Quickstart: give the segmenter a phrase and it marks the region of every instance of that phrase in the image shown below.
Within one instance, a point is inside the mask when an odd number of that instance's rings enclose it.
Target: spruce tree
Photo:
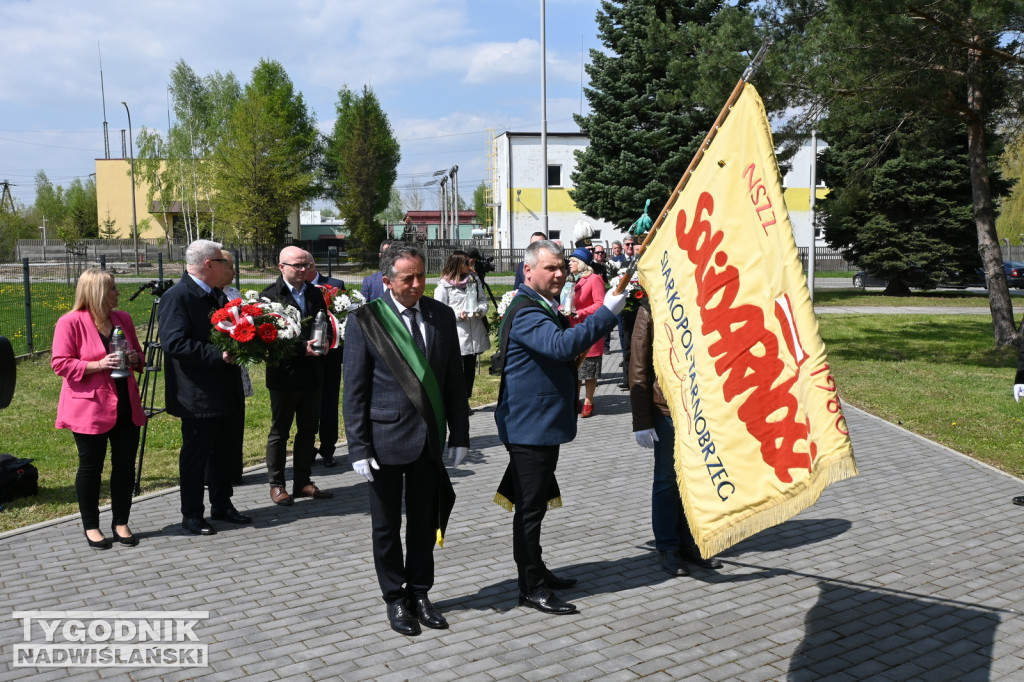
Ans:
[[[351,237],[360,247],[368,264],[375,259],[379,242],[384,238],[385,228],[377,217],[388,208],[397,175],[397,167],[401,157],[399,144],[392,132],[389,121],[373,91],[366,86],[360,95],[343,86],[339,93],[336,124],[325,150],[323,168],[325,195],[335,203]]]
[[[647,198],[659,211],[690,162],[760,42],[746,1],[724,2],[717,0],[605,0],[597,15],[598,32],[606,51],[590,50],[591,62],[586,68],[591,84],[585,91],[591,114],[574,117],[582,132],[589,136],[589,147],[578,154],[571,197],[586,215],[610,221],[625,230],[640,214]]]
[[[944,128],[908,119],[898,107],[875,109],[856,99],[835,103],[828,117],[819,123],[822,135],[831,145],[820,155],[819,176],[831,190],[819,206],[826,242],[873,275],[888,280],[886,295],[906,295],[911,287],[933,288],[938,284],[965,280],[981,265],[971,210],[971,181],[964,169],[968,163],[963,126]]]

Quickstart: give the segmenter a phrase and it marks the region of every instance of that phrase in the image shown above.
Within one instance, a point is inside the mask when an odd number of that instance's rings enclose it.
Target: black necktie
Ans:
[[[424,356],[426,356],[426,349],[425,342],[417,321],[416,313],[416,309],[408,308],[402,312],[407,317],[409,318],[412,336],[414,343]]]

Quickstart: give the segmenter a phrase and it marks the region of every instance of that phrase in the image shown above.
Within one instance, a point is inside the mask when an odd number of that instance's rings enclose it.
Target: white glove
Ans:
[[[369,459],[357,460],[353,462],[352,466],[355,472],[362,476],[369,482],[373,482],[374,480],[371,469],[379,470],[380,468],[375,458],[371,457]]]
[[[603,306],[607,308],[615,315],[617,315],[621,313],[625,306],[627,298],[627,294],[625,291],[621,294],[615,294],[613,290],[609,290],[605,295]]]
[[[1015,384],[1013,388],[1013,394],[1016,401],[1020,402],[1021,398],[1024,397],[1024,384]]]
[[[459,446],[451,448],[453,455],[453,467],[458,468],[468,454],[468,447],[464,446]]]
[[[634,436],[638,445],[641,447],[648,449],[653,449],[655,443],[659,441],[659,439],[654,429],[650,429],[634,432]]]

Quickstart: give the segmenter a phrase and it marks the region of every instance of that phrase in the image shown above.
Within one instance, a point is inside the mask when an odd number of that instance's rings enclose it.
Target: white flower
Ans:
[[[508,307],[518,292],[515,290],[510,290],[512,291],[505,292],[499,302],[497,308],[497,313],[499,317],[503,317]]]
[[[613,291],[617,289],[622,278],[626,273],[626,269],[624,268],[619,270],[619,275],[610,280],[609,285],[609,290]],[[629,282],[624,292],[628,295],[632,294],[639,286],[638,278],[635,275]]]

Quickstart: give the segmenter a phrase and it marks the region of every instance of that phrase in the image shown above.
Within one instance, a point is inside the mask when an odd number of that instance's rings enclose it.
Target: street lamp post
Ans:
[[[122,101],[128,115],[129,135],[130,169],[132,209],[132,215],[133,219],[132,226],[135,255],[135,267],[136,275],[138,275],[140,270],[136,206],[134,168],[134,159],[132,133],[132,128],[129,108],[126,102]]]

